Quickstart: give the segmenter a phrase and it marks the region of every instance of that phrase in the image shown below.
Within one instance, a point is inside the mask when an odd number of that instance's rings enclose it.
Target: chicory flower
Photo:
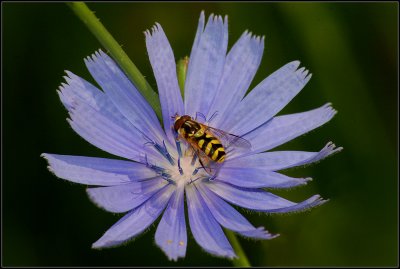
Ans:
[[[261,227],[256,228],[230,204],[259,212],[276,213],[297,212],[326,203],[319,195],[315,195],[298,204],[273,194],[263,188],[287,188],[306,184],[309,178],[292,178],[277,171],[316,162],[340,150],[329,142],[320,152],[284,151],[268,151],[328,122],[337,112],[328,104],[310,111],[288,115],[276,116],[301,90],[312,76],[296,61],[288,63],[262,81],[246,96],[245,95],[261,61],[264,47],[264,39],[245,32],[227,53],[228,31],[227,18],[211,15],[205,25],[205,13],[201,13],[188,67],[183,100],[178,84],[174,54],[162,28],[158,23],[151,31],[145,31],[147,50],[157,83],[162,113],[164,128],[160,124],[154,111],[112,59],[100,50],[85,60],[86,66],[103,91],[67,70],[66,82],[60,85],[59,96],[70,117],[68,121],[74,131],[94,146],[126,160],[52,154],[46,153],[42,155],[49,162],[49,168],[56,176],[77,183],[93,186],[87,189],[90,199],[100,207],[110,212],[127,213],[93,244],[93,248],[104,248],[118,245],[140,234],[161,216],[155,235],[156,243],[172,261],[185,256],[188,236],[185,218],[185,199],[187,203],[187,210],[190,229],[197,243],[207,252],[221,257],[234,258],[235,254],[221,227],[229,229],[243,236],[258,239],[270,239],[276,237]],[[251,143],[251,149],[246,151],[237,150],[227,154],[226,162],[222,163],[214,178],[204,169],[185,141],[177,141],[173,125],[173,115],[188,115],[194,118],[199,113],[209,119],[215,115],[209,125],[244,138]]]

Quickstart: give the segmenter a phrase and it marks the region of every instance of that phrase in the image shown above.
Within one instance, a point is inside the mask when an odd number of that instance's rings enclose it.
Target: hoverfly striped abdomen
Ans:
[[[217,162],[223,162],[225,158],[226,153],[224,148],[219,140],[215,137],[206,132],[201,136],[197,137],[196,138],[198,147],[210,158],[214,161]]]

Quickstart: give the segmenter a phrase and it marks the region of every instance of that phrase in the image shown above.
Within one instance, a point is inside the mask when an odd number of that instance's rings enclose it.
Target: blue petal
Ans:
[[[231,156],[230,159],[234,159],[241,154],[246,155],[257,153],[269,150],[308,132],[324,124],[334,117],[336,112],[329,103],[321,107],[310,111],[299,113],[286,115],[275,117],[270,121],[264,124],[250,133],[244,136],[252,145],[252,150],[235,156]]]
[[[72,72],[66,71],[68,76],[65,76],[66,84],[64,82],[60,87],[58,93],[63,104],[67,109],[68,111],[72,109],[76,103],[85,103],[100,113],[109,118],[123,127],[127,128],[133,132],[131,133],[139,139],[141,135],[132,125],[120,112],[111,101],[104,93],[94,86],[85,80],[74,74]]]
[[[147,49],[154,74],[156,79],[163,116],[164,128],[171,142],[173,142],[175,136],[172,131],[173,119],[170,117],[176,114],[181,115],[184,113],[184,109],[183,102],[177,79],[176,66],[173,52],[167,38],[161,26],[157,23],[152,29],[152,32],[148,31],[145,32]]]
[[[68,121],[73,129],[82,137],[89,142],[97,147],[110,153],[125,158],[139,161],[143,159],[143,154],[147,152],[150,153],[151,147],[146,146],[143,144],[138,144],[136,139],[127,129],[122,127],[110,119],[100,113],[85,103],[77,103],[70,111],[71,120]]]
[[[58,177],[77,183],[90,185],[109,186],[117,185],[145,179],[155,177],[156,173],[145,166],[146,165],[128,161],[89,157],[64,155],[50,154],[45,153],[41,155],[43,157],[48,161],[49,165],[48,169]]]
[[[226,121],[225,125],[223,125],[223,130],[228,130],[233,133],[239,135],[243,135],[254,129],[262,124],[266,122],[278,113],[282,109],[296,96],[309,80],[311,76],[303,68],[296,70],[299,65],[298,60],[287,64],[266,78],[249,93],[242,101],[232,114]]]
[[[164,213],[162,218],[157,228],[155,236],[156,244],[163,250],[170,260],[176,261],[179,257],[185,257],[186,252],[187,240],[186,225],[185,221],[184,206],[184,186],[178,186],[174,194],[171,198],[167,208]]]
[[[73,113],[78,106],[83,113],[98,114],[93,119],[91,115],[80,115],[80,118],[90,117],[90,121],[94,124],[92,126],[97,125],[106,135],[105,140],[96,134],[95,128],[88,128],[83,121],[80,127],[75,124],[75,131],[89,142],[102,149],[113,154],[131,159],[138,160],[137,152],[143,152],[153,156],[155,155],[155,150],[144,146],[147,141],[139,130],[132,125],[119,111],[106,95],[88,82],[72,73],[67,71],[68,77],[65,77],[67,84],[63,83],[60,87],[59,95],[62,102],[69,112]],[[119,149],[113,146],[111,139],[120,143],[126,139],[120,137],[116,130],[122,130],[125,136],[129,137],[129,147],[124,150]],[[115,130],[108,125],[100,126],[105,123],[96,124],[94,121],[100,118],[102,121],[111,122],[111,126],[116,126]]]
[[[195,37],[193,44],[190,58],[192,58],[193,55],[192,55],[199,45],[200,39],[201,36],[204,30],[205,16],[205,15],[204,11],[201,11],[198,25]],[[191,72],[189,71],[191,70],[187,70],[187,73]]]
[[[237,232],[244,236],[259,239],[270,239],[276,237],[272,235],[262,227],[256,228],[247,221],[240,213],[227,203],[223,200],[210,191],[202,184],[197,184],[198,188],[203,199],[212,214],[217,221],[224,227]]]
[[[237,187],[214,180],[214,181],[206,183],[208,188],[222,198],[233,204],[246,208],[269,213],[283,213],[303,211],[303,210],[320,205],[326,202],[328,200],[323,200],[319,195],[315,195],[300,203],[295,203],[265,191],[258,189],[248,189]]]
[[[230,244],[217,221],[215,219],[195,188],[194,183],[190,186],[186,187],[186,193],[188,208],[189,222],[192,233],[197,243],[208,252],[215,255],[230,258],[234,258],[235,254]]]
[[[227,17],[223,23],[222,16],[215,16],[211,15],[203,33],[204,15],[202,12],[199,23],[199,27],[191,53],[190,57],[185,85],[185,113],[194,117],[198,111],[207,116],[212,101],[217,91],[222,74],[225,60],[228,40]]]
[[[110,228],[106,231],[104,235],[91,246],[94,248],[101,248],[110,247],[121,244],[126,241],[142,232],[157,219],[167,204],[175,188],[171,185],[169,185],[156,194],[139,207],[133,210],[128,213]]]
[[[237,186],[247,188],[288,188],[300,185],[306,184],[311,178],[295,178],[291,177],[268,170],[269,169],[261,166],[254,168],[247,168],[235,167],[237,168],[227,167],[223,166],[220,170],[218,174],[217,180]]]
[[[151,107],[126,76],[109,56],[100,50],[89,58],[85,59],[86,65],[92,75],[99,84],[106,94],[120,111],[142,134],[159,143],[163,140],[165,140],[165,135],[162,129],[155,113]]]
[[[251,81],[253,80],[262,58],[264,46],[264,38],[253,36],[246,31],[234,45],[227,55],[220,84],[207,118],[210,118],[213,113],[217,111],[218,116],[212,121],[212,125],[219,126],[221,122],[225,120],[228,116],[238,105],[243,98],[250,85]]]
[[[272,171],[276,171],[293,167],[310,164],[316,162],[317,162],[342,150],[342,147],[336,148],[332,142],[329,142],[321,151],[317,152],[293,151],[284,151],[266,152],[247,156],[233,159],[228,159],[224,164],[223,168],[239,168],[243,167],[250,168],[256,168],[261,167],[266,170]]]
[[[154,195],[158,191],[167,185],[167,181],[161,178],[156,178],[138,182],[133,182],[121,185],[104,187],[90,188],[87,189],[87,192],[91,200],[100,207],[110,212],[116,213],[120,213],[128,211],[137,207]]]

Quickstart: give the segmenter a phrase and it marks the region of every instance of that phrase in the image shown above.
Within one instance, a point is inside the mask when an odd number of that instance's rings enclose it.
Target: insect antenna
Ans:
[[[207,121],[209,123],[218,115],[218,111],[215,111],[210,117]]]
[[[203,120],[204,123],[206,120],[206,118],[204,114],[200,112],[196,112],[195,121],[197,121],[199,115]]]

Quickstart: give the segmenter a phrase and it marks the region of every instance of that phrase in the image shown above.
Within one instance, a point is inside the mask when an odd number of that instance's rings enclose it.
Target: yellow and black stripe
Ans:
[[[202,136],[196,137],[198,147],[209,157],[214,161],[217,162],[223,162],[225,159],[226,154],[224,149],[220,141],[216,138],[206,133],[205,132]]]

